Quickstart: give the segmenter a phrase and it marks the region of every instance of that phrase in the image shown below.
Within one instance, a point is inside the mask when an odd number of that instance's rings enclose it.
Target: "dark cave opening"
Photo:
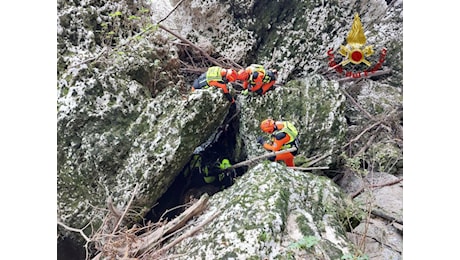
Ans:
[[[184,209],[184,205],[192,199],[198,199],[202,194],[206,193],[210,196],[227,188],[233,185],[235,178],[242,176],[247,171],[247,167],[242,167],[226,170],[219,170],[217,166],[221,163],[223,159],[228,159],[232,165],[238,162],[235,155],[236,139],[239,131],[238,118],[239,111],[235,106],[231,106],[223,124],[219,126],[214,135],[210,137],[210,141],[198,147],[195,150],[189,161],[168,189],[145,216],[143,221],[147,222],[150,221],[154,223],[163,220],[169,220],[180,214]],[[206,169],[210,176],[214,176],[214,181],[208,182],[205,173]],[[197,161],[195,155],[199,156],[198,164]],[[199,164],[199,167],[193,167]],[[214,174],[219,173],[219,175]]]

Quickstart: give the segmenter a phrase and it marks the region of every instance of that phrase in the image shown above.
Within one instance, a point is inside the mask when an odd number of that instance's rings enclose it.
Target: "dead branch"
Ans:
[[[165,216],[169,213],[175,210],[183,207],[187,207],[191,205],[184,204],[186,205],[179,205],[172,208],[166,210],[160,217],[160,221],[164,219]]]
[[[403,225],[403,220],[398,219],[383,212],[378,210],[373,209],[371,212],[374,215],[382,218],[393,222],[393,221],[399,224]]]
[[[76,232],[80,233],[83,238],[84,238],[86,242],[91,242],[92,240],[86,236],[86,234],[82,231],[84,230],[70,227],[63,223],[59,221],[57,221],[57,224],[70,231]]]
[[[87,63],[91,61],[95,61],[99,59],[107,50],[107,46],[104,46],[100,53],[95,56],[96,57],[89,58],[78,63],[70,66],[67,68],[71,68],[76,67],[83,64]]]
[[[121,239],[123,243],[115,241],[113,244],[108,246],[110,250],[119,255],[123,255],[138,256],[152,249],[166,236],[180,229],[193,217],[201,213],[206,209],[209,196],[205,193],[197,202],[187,209],[180,215],[171,221],[162,226],[159,227],[151,232],[136,236],[131,233],[129,234],[121,234],[116,237],[130,235],[125,239]],[[97,260],[104,256],[102,252],[94,256],[93,260]],[[126,240],[131,241],[129,245],[126,244]]]
[[[330,156],[331,154],[332,153],[327,153],[318,158],[313,160],[307,164],[307,167],[309,167],[322,160]]]
[[[139,184],[137,183],[135,187],[129,202],[128,203],[125,209],[125,210],[121,216],[118,220],[118,221],[113,230],[111,234],[114,235],[117,230],[123,219],[130,207],[133,201],[135,196],[137,195]]]
[[[142,236],[139,242],[133,245],[133,248],[137,248],[139,253],[142,253],[150,249],[151,249],[151,245],[158,241],[161,237],[173,232],[178,229],[185,225],[187,221],[189,221],[193,216],[197,215],[203,211],[207,207],[207,203],[209,199],[209,195],[205,194],[199,200],[177,217],[163,226],[149,234]]]
[[[291,169],[305,171],[318,170],[329,169],[329,167],[325,166],[323,167],[290,167]]]
[[[166,252],[180,242],[186,238],[190,237],[195,233],[201,229],[210,222],[218,216],[218,215],[222,212],[218,211],[202,222],[197,226],[192,229],[191,230],[175,239],[170,243],[169,243],[156,252],[154,253],[152,257],[154,257],[165,252]]]
[[[367,235],[367,233],[362,233],[354,231],[354,232],[351,233],[357,235],[367,238],[368,238],[375,241],[376,242],[391,249],[391,250],[399,253],[402,254],[402,252],[394,247],[383,242],[379,239],[375,237]]]
[[[401,178],[387,183],[380,184],[376,184],[368,186],[370,188],[377,188],[387,186],[393,185],[398,183],[404,180]],[[366,187],[361,187],[361,188],[351,195],[352,200],[353,199],[363,192],[365,188]]]
[[[352,143],[355,142],[360,139],[362,135],[363,135],[367,132],[369,131],[376,126],[381,124],[383,122],[379,121],[377,122],[376,122],[370,126],[365,129],[359,134],[354,138],[351,140],[346,144],[342,146],[342,149],[346,148],[348,146]]]
[[[159,24],[168,18],[177,8],[184,0],[180,0],[170,12],[163,18],[159,21],[156,23]]]
[[[215,65],[222,67],[224,67],[224,65],[219,62],[208,54],[208,53],[197,46],[190,41],[182,37],[164,26],[160,24],[159,27],[160,28],[166,31],[174,36],[180,40],[188,44],[193,48],[200,52],[204,56],[211,62]]]
[[[119,219],[122,215],[122,212],[121,212],[113,206],[113,201],[111,197],[109,196],[107,199],[107,207],[112,214],[117,218],[117,222],[118,221],[118,217]]]
[[[297,150],[296,146],[288,149],[280,151],[267,153],[263,155],[249,159],[245,161],[235,164],[228,168],[229,169],[233,169],[249,165],[261,159],[267,158],[273,156],[280,155],[278,154],[283,154],[289,152],[293,152]]]
[[[345,89],[339,88],[344,95],[359,109],[370,119],[376,121],[375,117],[373,116],[363,108],[359,104]]]
[[[167,235],[164,236],[153,244],[150,245],[149,250],[146,250],[142,253],[135,252],[134,254],[139,257],[141,258],[145,256],[147,256],[153,252],[155,253],[157,250],[161,250],[162,249],[157,249],[163,242],[169,239],[175,235],[190,227],[190,225],[188,224]]]
[[[306,159],[308,161],[312,161],[320,157],[321,156],[323,155],[318,154],[316,155]]]
[[[371,136],[368,140],[366,144],[352,157],[354,157],[358,156],[365,152],[372,144],[374,140],[377,136],[378,131],[381,129],[381,125],[378,125],[380,126],[376,129],[376,133]]]

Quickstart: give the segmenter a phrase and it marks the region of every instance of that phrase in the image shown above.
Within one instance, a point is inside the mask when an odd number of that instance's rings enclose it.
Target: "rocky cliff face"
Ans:
[[[58,220],[76,228],[81,228],[93,221],[96,228],[106,213],[95,208],[105,208],[109,197],[119,209],[126,206],[136,185],[140,187],[132,206],[143,214],[163,195],[188,161],[195,148],[209,140],[227,116],[229,105],[218,89],[190,92],[189,87],[194,78],[183,77],[176,40],[151,22],[159,20],[158,7],[144,2],[120,1],[103,3],[95,0],[81,2],[58,1],[57,146]],[[384,1],[210,1],[184,1],[164,23],[214,56],[219,55],[245,65],[261,63],[280,70],[277,87],[262,97],[237,95],[236,85],[231,88],[239,109],[234,159],[238,161],[264,153],[254,140],[261,133],[257,125],[266,117],[294,121],[300,133],[301,149],[296,160],[300,167],[310,156],[330,154],[321,165],[334,167],[340,164],[373,165],[369,169],[402,174],[402,141],[392,137],[392,129],[402,132],[402,1],[393,1],[390,6]],[[220,256],[311,257],[321,256],[332,259],[354,253],[355,249],[345,235],[343,219],[359,218],[360,214],[344,197],[333,182],[267,162],[259,164],[240,178],[234,186],[214,196],[208,214],[219,208],[225,213],[202,234],[183,242],[174,252],[189,252],[196,257],[206,255]],[[345,42],[356,11],[360,14],[368,44],[377,52],[367,59],[374,64],[379,63],[379,53],[385,46],[387,53],[381,69],[392,69],[391,75],[339,84],[337,80],[345,77],[329,67],[328,50],[337,51]],[[362,159],[352,161],[349,157],[360,153],[364,146],[368,149]],[[383,123],[372,128],[375,132],[364,130],[379,120]],[[352,65],[349,70],[362,70],[365,65]],[[59,232],[69,236],[73,234],[59,227]],[[136,217],[128,217],[124,222],[129,225]],[[349,153],[344,157],[342,147],[347,147]],[[374,129],[391,129],[385,133]],[[222,241],[220,246],[209,241]],[[347,102],[351,98],[359,105]],[[372,122],[363,110],[371,114]],[[367,147],[368,140],[376,140]],[[89,234],[93,231],[88,228],[84,231]]]

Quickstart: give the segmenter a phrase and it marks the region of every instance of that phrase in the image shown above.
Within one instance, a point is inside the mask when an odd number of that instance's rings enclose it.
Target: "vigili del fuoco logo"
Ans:
[[[347,76],[345,77],[360,78],[373,73],[380,69],[384,61],[387,51],[385,47],[381,50],[378,62],[372,66],[371,62],[366,59],[375,53],[371,45],[366,45],[366,39],[362,25],[358,14],[356,12],[351,29],[346,39],[347,43],[345,46],[341,45],[338,53],[343,56],[342,62],[338,63],[335,60],[334,54],[332,48],[327,52],[328,58],[328,64],[331,70],[333,69],[340,74]],[[354,70],[352,69],[346,70],[346,67],[351,67],[351,64],[359,65],[360,64],[364,64],[365,70]]]

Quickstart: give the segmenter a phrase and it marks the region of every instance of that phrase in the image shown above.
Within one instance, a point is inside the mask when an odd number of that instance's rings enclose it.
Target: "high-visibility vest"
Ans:
[[[285,121],[281,123],[283,123],[284,127],[280,130],[277,132],[283,132],[287,134],[290,138],[290,139],[286,144],[282,146],[282,149],[286,149],[291,148],[293,144],[295,144],[296,139],[298,135],[298,131],[294,125],[290,122],[289,121]]]
[[[222,81],[222,77],[221,74],[222,68],[217,66],[213,66],[213,67],[208,68],[206,75],[206,80],[209,84],[210,81]]]
[[[261,73],[265,76],[262,78],[262,82],[265,83],[269,83],[272,79],[268,73],[267,72],[263,65],[257,64],[252,64],[249,66],[251,69],[252,73],[250,73],[249,78],[249,83],[253,85],[256,84],[255,80],[253,77],[253,72],[256,72]]]

